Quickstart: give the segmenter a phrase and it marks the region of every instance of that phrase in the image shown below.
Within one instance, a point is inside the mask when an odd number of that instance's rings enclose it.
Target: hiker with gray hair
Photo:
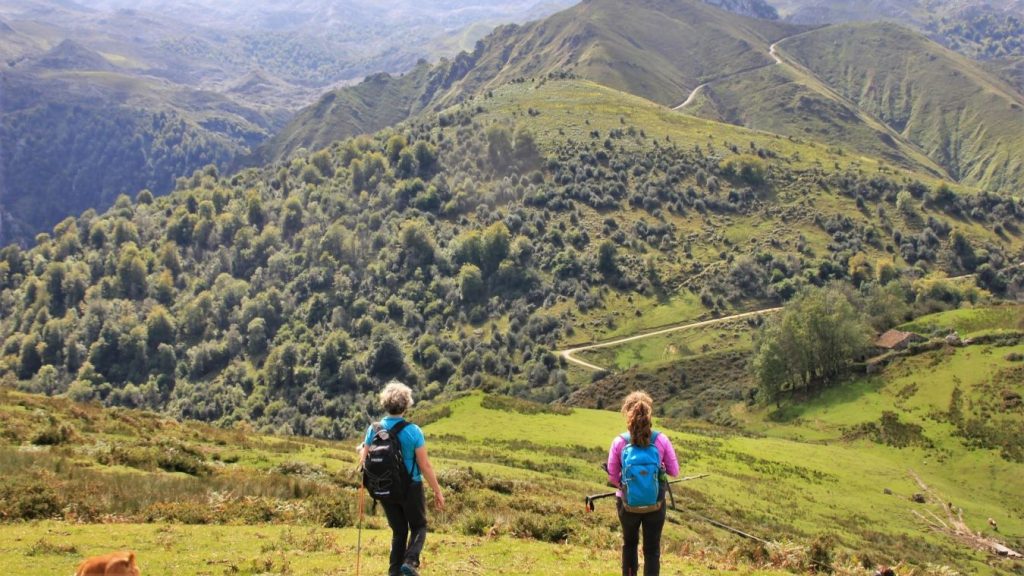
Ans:
[[[380,394],[380,404],[387,414],[379,423],[373,424],[367,432],[360,453],[361,466],[365,475],[370,474],[376,482],[370,482],[370,494],[382,504],[392,533],[389,576],[418,576],[418,570],[427,532],[427,522],[423,478],[430,484],[437,509],[444,510],[445,500],[428,456],[423,433],[420,427],[405,420],[404,415],[413,404],[412,390],[400,381],[389,382]],[[398,458],[398,452],[394,453],[395,459],[388,456],[389,448],[396,447],[392,440],[397,440],[400,450],[401,464],[396,475],[388,475],[387,467]]]

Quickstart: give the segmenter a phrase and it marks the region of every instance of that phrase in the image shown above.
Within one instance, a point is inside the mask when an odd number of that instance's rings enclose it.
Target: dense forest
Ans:
[[[731,144],[683,149],[630,126],[541,149],[529,130],[499,123],[479,124],[477,108],[466,106],[428,122],[338,143],[315,153],[300,152],[293,160],[224,178],[213,165],[177,182],[177,192],[159,199],[144,189],[134,199],[121,195],[109,212],[66,219],[26,251],[11,245],[0,251],[0,378],[28,390],[156,410],[225,425],[244,420],[273,431],[335,437],[348,433],[372,404],[372,391],[387,378],[402,377],[427,399],[445,390],[486,389],[550,402],[570,393],[565,368],[551,351],[579,322],[602,310],[608,295],[694,293],[713,314],[744,304],[785,302],[804,287],[841,279],[861,284],[915,278],[935,269],[979,274],[983,286],[998,293],[1020,289],[1024,279],[1001,243],[969,241],[950,222],[980,222],[1001,234],[1018,234],[1024,210],[1016,199],[986,194],[960,195],[946,187],[851,171],[794,171],[768,150]],[[772,220],[805,220],[831,238],[825,250],[779,241],[756,246],[736,245],[711,224],[713,218],[759,215]],[[800,197],[824,189],[872,216],[876,226],[817,209]],[[938,305],[956,306],[959,294],[936,295]],[[717,252],[696,258],[697,246]],[[683,230],[680,222],[706,222]]]
[[[1024,56],[1024,20],[1021,16],[1008,12],[980,9],[976,7],[963,10],[954,17],[947,16],[931,20],[924,28],[928,33],[952,49],[976,59],[987,59]]]
[[[210,164],[227,168],[245,148],[239,143],[205,130],[172,112],[152,112],[129,108],[115,109],[49,102],[19,113],[5,115],[0,137],[19,144],[7,149],[3,159],[7,208],[28,224],[27,231],[46,223],[52,224],[68,213],[79,213],[89,208],[110,206],[118,195],[146,188],[159,195],[172,191],[176,177]],[[0,238],[5,241],[20,239],[11,229],[12,234]]]

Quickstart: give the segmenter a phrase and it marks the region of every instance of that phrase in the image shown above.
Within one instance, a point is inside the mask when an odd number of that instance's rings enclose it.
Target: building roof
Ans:
[[[879,337],[875,343],[876,347],[888,349],[893,349],[900,345],[909,341],[922,338],[918,335],[910,332],[899,331],[894,329],[886,332]]]

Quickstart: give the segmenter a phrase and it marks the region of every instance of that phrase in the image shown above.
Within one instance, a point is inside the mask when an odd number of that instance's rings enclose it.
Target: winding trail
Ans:
[[[783,61],[777,53],[777,45],[781,42],[797,35],[793,35],[781,39],[775,42],[770,45],[768,55],[774,60],[774,64],[764,64],[741,70],[722,76],[701,84],[692,90],[687,99],[679,105],[672,108],[674,110],[681,110],[693,102],[697,96],[699,92],[713,82],[724,80],[739,75],[770,66],[783,64]]]
[[[605,371],[606,369],[576,358],[572,355],[579,352],[615,346],[625,343],[642,339],[666,334],[683,330],[699,328],[746,318],[781,311],[781,307],[763,309],[694,323],[689,323],[672,326],[654,331],[616,339],[609,341],[563,350],[556,353],[570,363],[594,371]]]
[[[689,96],[684,102],[677,106],[672,109],[674,110],[680,110],[685,107],[692,103],[701,89],[705,88],[711,82],[707,82],[698,86],[691,92]]]
[[[779,57],[776,51],[778,43],[790,37],[788,37],[779,40],[769,46],[769,55],[774,59],[776,64],[783,64],[783,60]]]

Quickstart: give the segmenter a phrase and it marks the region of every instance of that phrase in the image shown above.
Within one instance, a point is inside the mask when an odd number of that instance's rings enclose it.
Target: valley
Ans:
[[[1016,4],[902,0],[842,2],[735,0],[490,0],[219,3],[11,0],[0,5],[0,469],[0,563],[9,574],[69,573],[80,558],[115,547],[134,549],[145,574],[340,574],[385,572],[390,531],[381,511],[361,513],[355,446],[379,412],[379,391],[393,379],[410,385],[416,402],[409,416],[424,432],[448,506],[431,505],[424,574],[616,574],[623,533],[612,498],[587,511],[583,497],[608,490],[600,464],[623,424],[622,398],[638,389],[652,396],[654,426],[672,438],[685,475],[709,475],[676,486],[662,544],[665,574],[870,574],[887,564],[901,576],[1024,575],[1024,305],[1024,97],[1014,79]]]
[[[259,145],[283,128],[292,115],[330,88],[345,85],[382,71],[403,72],[418,63],[472,48],[477,37],[499,23],[543,16],[568,4],[564,2],[457,2],[443,9],[423,10],[408,2],[380,4],[351,1],[336,6],[314,1],[295,7],[275,5],[249,20],[248,5],[197,3],[191,10],[176,9],[173,3],[92,2],[83,5],[42,0],[8,0],[0,8],[0,70],[4,90],[0,106],[0,140],[6,144],[0,158],[4,177],[0,182],[0,243],[26,243],[64,218],[91,209],[106,210],[120,194],[134,194],[145,188],[160,196],[174,189],[176,179],[210,164],[228,172],[247,164]]]

